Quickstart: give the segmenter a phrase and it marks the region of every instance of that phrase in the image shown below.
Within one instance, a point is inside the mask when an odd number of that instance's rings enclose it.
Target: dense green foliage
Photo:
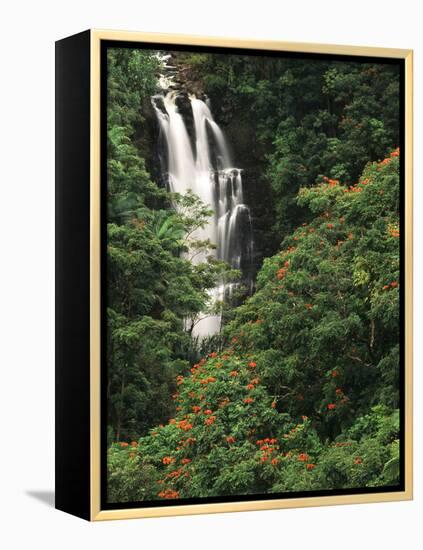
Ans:
[[[177,53],[177,63],[189,68],[187,85],[207,93],[242,163],[259,171],[264,187],[251,198],[262,255],[254,294],[236,307],[226,306],[222,336],[200,346],[189,332],[207,306],[208,293],[220,276],[235,277],[222,263],[209,259],[195,266],[189,259],[191,251],[211,248],[213,243],[192,241],[193,230],[205,224],[211,212],[193,195],[174,196],[155,183],[145,167],[151,153],[151,132],[146,121],[151,114],[150,96],[156,92],[159,60],[149,52],[116,49],[109,52],[108,143],[108,427],[108,500],[114,502],[395,485],[399,480],[399,223],[398,74],[396,66],[275,58],[264,61],[254,57]]]
[[[112,494],[119,495],[117,484],[133,482],[134,469],[138,480],[127,492],[125,498],[131,500],[295,491],[397,484],[399,475],[398,316],[398,235],[399,197],[398,150],[385,160],[368,165],[359,181],[349,188],[334,180],[323,181],[320,185],[300,191],[298,201],[308,206],[315,217],[310,224],[302,226],[285,240],[283,251],[266,261],[259,275],[257,291],[244,305],[234,310],[234,319],[226,328],[229,347],[220,353],[213,353],[193,366],[189,377],[177,377],[178,391],[174,395],[177,415],[137,442],[116,444],[109,450]]]

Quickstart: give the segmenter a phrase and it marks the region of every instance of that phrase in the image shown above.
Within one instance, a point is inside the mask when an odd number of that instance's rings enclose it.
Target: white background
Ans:
[[[422,266],[422,255],[418,245],[422,236],[421,136],[422,90],[422,30],[417,1],[365,0],[344,1],[314,0],[262,0],[258,2],[217,0],[211,2],[174,0],[115,0],[29,1],[16,0],[2,3],[0,10],[0,156],[0,277],[1,365],[0,406],[0,545],[5,549],[26,548],[60,549],[91,548],[106,549],[124,547],[149,549],[208,548],[248,548],[333,549],[398,549],[403,546],[421,547],[423,517],[421,459],[423,426],[420,365],[422,352],[419,344]],[[415,502],[409,502],[316,508],[90,524],[53,509],[54,437],[54,279],[53,155],[54,149],[54,40],[86,29],[105,28],[281,40],[395,47],[415,49],[415,155],[416,159],[415,180],[415,329],[416,341],[415,364]]]

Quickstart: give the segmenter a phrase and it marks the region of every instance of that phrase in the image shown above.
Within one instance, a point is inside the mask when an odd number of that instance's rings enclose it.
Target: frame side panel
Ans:
[[[55,108],[56,122],[56,201],[56,319],[55,410],[56,414],[55,443],[56,468],[55,472],[56,494],[56,508],[86,519],[90,519],[90,327],[89,247],[90,235],[90,30],[56,42],[56,104]]]

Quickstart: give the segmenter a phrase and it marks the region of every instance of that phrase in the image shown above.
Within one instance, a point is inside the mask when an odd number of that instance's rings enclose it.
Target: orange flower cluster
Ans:
[[[398,157],[400,154],[400,148],[398,147],[397,149],[390,153],[390,157]]]
[[[230,436],[226,437],[226,442],[230,444],[234,443],[235,442],[235,438],[233,436]]]
[[[209,357],[211,358],[215,358],[217,357],[217,353],[215,352],[211,352],[210,354],[209,352]]]
[[[186,431],[188,431],[192,429],[192,424],[187,421],[189,420],[182,420],[178,423],[178,427],[183,430]]]
[[[230,372],[229,375],[229,376],[233,377],[237,377],[239,373],[237,373],[239,372],[234,370]]]
[[[312,471],[310,470],[314,469],[315,465],[314,463],[309,463],[307,465],[306,463],[306,468],[308,471]]]
[[[192,411],[195,413],[197,413],[201,411],[201,407],[197,405],[193,406],[192,407]]]
[[[126,442],[121,442],[120,444],[121,448],[125,448],[129,446],[130,445]]]
[[[249,404],[250,404],[254,402],[254,399],[250,397],[248,397],[244,399],[244,403]]]
[[[159,493],[158,494],[159,497],[167,499],[174,499],[179,498],[179,492],[174,490],[168,489],[164,490]]]
[[[182,473],[182,469],[179,469],[169,472],[166,477],[171,479],[175,478],[176,480]]]
[[[333,187],[339,184],[339,180],[333,179],[327,178],[329,177],[324,176],[323,179],[323,181],[327,183],[330,186],[328,187]]]
[[[211,376],[205,379],[200,380],[200,384],[203,385],[209,385],[207,384],[216,382],[216,378]]]
[[[257,367],[257,363],[253,361],[252,361],[247,365],[251,368],[255,368]]]
[[[384,166],[388,165],[391,161],[391,158],[389,157],[384,159],[378,164],[378,168]]]
[[[298,456],[298,460],[304,462],[308,462],[309,458],[309,455],[306,453],[300,453]]]
[[[261,446],[265,444],[270,444],[272,445],[278,442],[276,438],[263,438],[265,439],[258,440],[256,441],[256,445]]]
[[[216,417],[214,416],[210,416],[205,420],[205,424],[208,426],[209,426],[213,425],[216,419]]]
[[[334,403],[329,403],[327,406],[328,410],[334,410],[336,408],[336,404]]]
[[[182,460],[181,458],[181,463],[184,465],[189,464],[191,461],[191,459],[187,458],[183,458]]]
[[[363,187],[357,186],[359,185],[355,185],[353,186],[348,187],[350,188],[346,188],[342,191],[345,193],[358,193],[363,191]]]
[[[176,461],[175,460],[173,457],[167,456],[163,458],[162,461],[163,464],[168,465]]]
[[[177,380],[177,384],[179,387],[182,383],[183,385],[184,377],[182,375],[178,375],[176,379]]]
[[[279,448],[277,444],[276,446],[277,439],[273,438],[266,438],[261,440],[257,440],[255,444],[260,445],[260,450],[263,452],[259,460],[263,463],[267,461],[271,457],[272,453],[277,452]],[[270,462],[274,465],[273,461],[274,459]]]
[[[398,286],[398,282],[394,281],[388,284],[389,285],[384,285],[383,288],[383,290],[387,290],[391,288],[397,288]]]
[[[285,278],[287,270],[286,268],[281,268],[277,271],[277,275],[276,276],[278,280],[283,280]]]
[[[356,457],[354,461],[354,465],[355,464],[357,465],[362,463],[362,458],[360,457]]]

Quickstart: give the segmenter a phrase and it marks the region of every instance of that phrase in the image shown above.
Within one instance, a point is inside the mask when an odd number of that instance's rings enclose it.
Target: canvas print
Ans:
[[[103,175],[105,242],[103,260],[104,277],[103,448],[103,498],[107,506],[150,505],[400,490],[403,482],[403,444],[402,243],[402,66],[399,60],[182,47],[117,44],[106,47],[103,77],[104,162]]]

